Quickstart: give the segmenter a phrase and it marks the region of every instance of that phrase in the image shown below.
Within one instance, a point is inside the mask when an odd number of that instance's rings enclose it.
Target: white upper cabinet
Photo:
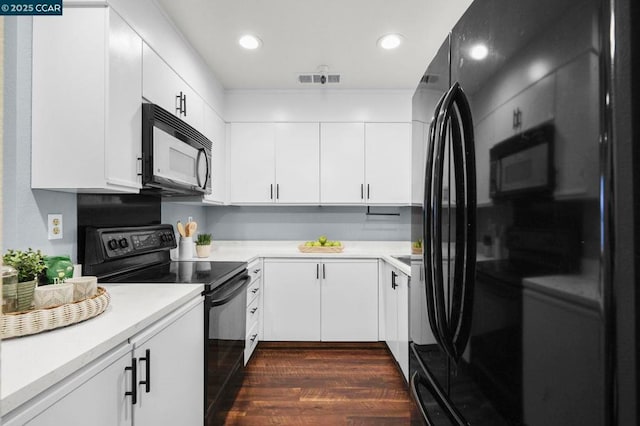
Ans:
[[[226,188],[227,182],[226,174],[227,170],[226,163],[226,127],[225,123],[216,113],[212,108],[205,104],[204,107],[204,114],[203,133],[212,143],[212,151],[211,186],[212,190],[211,194],[206,194],[203,198],[203,202],[214,204],[224,204],[227,199],[227,192]]]
[[[109,7],[68,8],[62,17],[34,17],[33,22],[32,164],[32,188],[101,193],[116,192],[138,192],[140,188],[141,120],[142,40],[127,24],[124,20]]]
[[[320,191],[319,164],[319,123],[276,123],[275,128],[275,139],[276,143],[275,158],[275,180],[276,189],[275,200],[280,203],[299,203],[318,204]]]
[[[411,125],[407,123],[366,123],[365,128],[365,175],[366,189],[365,199],[368,204],[409,204],[411,193]]]
[[[275,161],[275,129],[272,123],[230,123],[230,150],[231,156],[230,191],[231,203],[270,203],[274,201]]]
[[[320,165],[321,195],[320,200],[322,204],[360,204],[364,202],[365,193],[364,170],[364,156],[365,144],[364,123],[320,123]]]
[[[240,204],[271,203],[296,204],[319,204],[319,144],[318,123],[230,123],[231,175],[231,202]]]
[[[143,43],[143,62],[142,95],[148,101],[156,104],[180,118],[202,133],[204,133],[203,128],[204,102],[200,96],[158,55],[145,43]]]

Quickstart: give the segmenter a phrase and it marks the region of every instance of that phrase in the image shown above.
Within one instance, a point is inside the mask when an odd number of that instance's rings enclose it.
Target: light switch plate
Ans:
[[[48,214],[48,240],[63,239],[63,225],[62,214]]]

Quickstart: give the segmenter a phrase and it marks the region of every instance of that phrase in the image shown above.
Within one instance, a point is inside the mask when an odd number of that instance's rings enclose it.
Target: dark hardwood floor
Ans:
[[[227,425],[420,425],[417,410],[410,396],[403,379],[385,346],[377,343],[367,344],[294,344],[261,342],[247,367],[243,384],[226,418],[219,421]]]

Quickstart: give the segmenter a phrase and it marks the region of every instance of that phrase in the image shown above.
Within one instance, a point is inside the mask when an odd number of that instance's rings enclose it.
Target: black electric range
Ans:
[[[206,261],[171,261],[170,250],[177,247],[173,225],[152,225],[150,226],[128,227],[87,228],[85,251],[85,261],[83,269],[85,275],[94,275],[98,277],[99,282],[112,283],[163,283],[180,284],[201,283],[205,285],[205,293],[211,292],[235,276],[244,272],[247,267],[246,262]]]
[[[252,278],[247,272],[247,262],[187,261],[171,261],[170,250],[177,247],[173,225],[152,225],[150,226],[97,228],[87,226],[83,271],[85,275],[95,275],[101,283],[133,283],[182,284],[200,283],[205,285],[203,294],[204,318],[204,363],[203,392],[204,402],[203,423],[208,425],[217,424],[219,419],[224,418],[241,385],[244,374],[244,352],[246,341],[246,289]]]

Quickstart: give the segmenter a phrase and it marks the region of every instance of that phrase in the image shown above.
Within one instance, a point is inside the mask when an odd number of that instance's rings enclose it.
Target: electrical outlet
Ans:
[[[48,240],[63,239],[63,219],[62,214],[48,214]]]

